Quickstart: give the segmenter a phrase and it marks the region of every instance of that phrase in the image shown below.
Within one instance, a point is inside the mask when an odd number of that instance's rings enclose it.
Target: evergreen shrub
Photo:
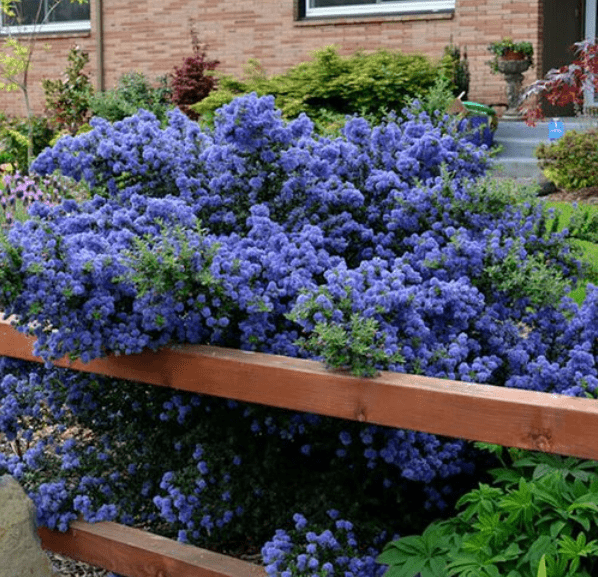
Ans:
[[[209,119],[216,109],[240,95],[255,92],[260,95],[275,95],[276,104],[286,118],[295,118],[303,111],[317,123],[323,111],[333,112],[342,116],[357,114],[380,121],[389,111],[400,112],[410,99],[424,92],[432,86],[438,73],[438,67],[425,56],[418,54],[404,54],[398,51],[381,50],[368,54],[360,52],[348,57],[341,57],[333,46],[314,52],[313,60],[299,64],[283,74],[267,78],[254,67],[246,82],[220,76],[218,89],[191,109],[202,116],[207,115]]]
[[[598,185],[598,177],[596,171],[596,166],[598,162],[598,130],[592,129],[585,132],[580,132],[573,130],[567,131],[563,137],[553,143],[541,143],[536,150],[536,155],[540,160],[540,165],[546,177],[560,187],[570,190],[575,190]]]
[[[129,354],[175,342],[205,343],[325,361],[343,367],[352,354],[361,368],[371,346],[370,369],[382,369],[581,396],[597,396],[598,289],[591,287],[581,308],[565,297],[578,272],[578,263],[564,235],[547,231],[547,209],[530,197],[523,203],[516,192],[479,179],[487,168],[487,153],[466,140],[451,123],[433,123],[425,112],[375,126],[358,117],[348,121],[337,138],[317,136],[307,115],[285,123],[272,98],[251,95],[237,99],[216,113],[214,129],[204,129],[177,110],[170,111],[166,127],[146,110],[117,123],[93,118],[91,133],[64,137],[37,158],[32,168],[41,175],[59,173],[86,183],[98,194],[88,202],[66,201],[55,207],[34,203],[27,222],[13,224],[0,248],[0,305],[7,315],[17,315],[16,327],[38,337],[36,352],[48,360],[67,354],[85,361],[111,353]],[[64,529],[74,517],[144,524],[176,538],[205,546],[224,541],[231,547],[261,546],[273,574],[292,575],[300,566],[324,575],[380,575],[374,552],[395,533],[417,532],[430,518],[421,504],[435,514],[450,507],[471,484],[483,458],[466,443],[425,434],[229,402],[50,369],[1,359],[0,428],[20,449],[0,458],[0,468],[28,485],[42,525]],[[31,438],[46,418],[59,426],[40,441]],[[325,340],[305,350],[301,339],[317,329]],[[339,332],[360,336],[347,352],[337,337]]]
[[[89,101],[89,108],[92,115],[100,117],[112,122],[118,121],[135,114],[140,109],[148,110],[161,120],[165,120],[167,111],[170,107],[171,91],[165,78],[158,79],[155,87],[142,72],[130,72],[122,75],[119,79],[117,85],[114,89],[98,92],[92,95]]]

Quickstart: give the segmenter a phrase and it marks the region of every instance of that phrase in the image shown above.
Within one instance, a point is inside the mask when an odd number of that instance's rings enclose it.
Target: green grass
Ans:
[[[587,268],[579,286],[571,292],[570,296],[580,305],[584,300],[586,293],[586,286],[589,281],[598,285],[598,205],[579,205],[563,202],[546,202],[546,206],[555,209],[555,219],[558,219],[558,230],[569,229],[571,238],[575,246],[580,248],[580,259],[585,263]]]

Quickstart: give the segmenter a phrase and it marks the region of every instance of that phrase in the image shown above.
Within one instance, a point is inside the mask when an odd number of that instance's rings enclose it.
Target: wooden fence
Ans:
[[[177,345],[155,352],[147,351],[137,355],[110,357],[95,360],[89,363],[58,361],[57,366],[149,384],[272,406],[471,440],[598,460],[598,403],[593,400],[387,372],[371,379],[358,378],[339,372],[328,371],[318,362],[207,346]],[[43,547],[104,568],[129,577],[245,577],[266,575],[262,567],[113,523],[90,524],[78,521],[64,534],[40,528]],[[15,331],[8,322],[0,322],[0,355],[41,362],[32,353],[33,339]]]

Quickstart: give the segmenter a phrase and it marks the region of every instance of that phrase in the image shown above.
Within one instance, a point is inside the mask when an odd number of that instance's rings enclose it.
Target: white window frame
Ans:
[[[409,0],[383,1],[377,0],[377,4],[363,4],[317,8],[311,7],[311,0],[305,0],[305,18],[316,18],[346,16],[356,16],[404,14],[415,13],[453,11],[455,7],[455,0]]]
[[[597,33],[597,0],[586,0],[585,9],[585,38],[588,40],[592,40],[596,39]],[[598,104],[594,87],[591,85],[584,90],[584,106],[588,108],[594,108]]]
[[[0,11],[0,35],[23,35],[51,33],[87,32],[91,30],[91,19],[87,20],[78,20],[58,22],[46,22],[42,21],[36,24],[20,25],[5,26],[3,21],[4,15]],[[68,2],[69,0],[61,0]]]

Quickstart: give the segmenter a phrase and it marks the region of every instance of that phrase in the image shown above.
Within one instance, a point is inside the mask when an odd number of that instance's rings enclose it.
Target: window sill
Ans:
[[[454,19],[454,9],[440,12],[426,12],[402,14],[390,14],[382,15],[378,14],[372,15],[324,17],[319,17],[303,18],[294,22],[294,26],[299,27],[324,26],[354,25],[373,24],[393,22],[441,20],[450,20]]]
[[[66,26],[60,25],[36,26],[10,27],[0,27],[0,37],[6,37],[11,36],[18,37],[34,35],[36,37],[54,37],[59,36],[63,37],[76,36],[89,36],[91,32],[91,23],[77,24],[78,25],[68,24]]]

